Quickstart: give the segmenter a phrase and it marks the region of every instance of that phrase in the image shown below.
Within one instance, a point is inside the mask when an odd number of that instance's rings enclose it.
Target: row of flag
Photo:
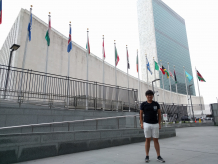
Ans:
[[[162,74],[167,76],[167,78],[171,77],[175,82],[176,84],[177,82],[176,73],[174,69],[174,75],[169,71],[171,70],[167,71],[167,70],[163,65],[161,66],[155,61],[154,60],[155,66],[155,70],[163,72],[162,73]],[[47,42],[47,46],[50,46],[50,39],[51,21],[51,17],[49,14],[48,21],[48,29],[46,33],[45,38]],[[67,50],[68,54],[72,49],[72,45],[71,32],[71,23],[69,26],[69,34]],[[32,9],[30,9],[30,20],[28,26],[28,31],[29,41],[31,41],[32,20]],[[117,66],[120,60],[120,58],[117,51],[116,44],[115,47],[115,66]],[[147,57],[146,58],[146,64],[147,70],[150,72],[151,76],[153,72],[151,70],[150,64]],[[104,38],[103,37],[102,50],[103,59],[104,61],[106,57],[105,52],[104,42]],[[196,69],[197,73],[197,76],[199,81],[206,82],[200,73]],[[86,48],[88,52],[89,55],[90,53],[90,46],[89,41],[89,37],[87,34],[87,41]],[[130,66],[128,48],[126,52],[127,58],[127,69],[130,69]],[[136,69],[138,73],[139,71],[139,60],[138,55],[137,53],[136,60]],[[189,73],[185,71],[185,74],[189,81],[191,81],[193,78]],[[2,0],[0,0],[0,10],[2,5],[1,4]],[[2,14],[2,9],[1,11],[1,16]]]

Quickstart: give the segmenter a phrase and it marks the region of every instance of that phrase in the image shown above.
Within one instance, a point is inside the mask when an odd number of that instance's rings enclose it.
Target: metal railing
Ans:
[[[141,127],[137,125],[139,122],[139,115],[128,115],[126,116],[106,117],[102,118],[88,119],[71,121],[55,122],[48,123],[34,124],[24,125],[5,127],[1,127],[0,129],[0,133],[2,134],[21,133],[32,133],[37,132],[35,133],[44,132],[49,132],[68,131],[82,131],[83,128],[82,127],[88,126],[88,129],[91,130],[98,130],[107,129],[109,128],[105,128],[105,127],[106,124],[106,127],[111,126],[108,122],[105,122],[105,125],[102,126],[102,122],[101,125],[99,123],[100,121],[116,119],[115,125],[113,121],[113,127],[109,129],[119,129],[122,128],[122,129],[127,128],[139,128]],[[86,125],[82,125],[80,124],[78,130],[75,130],[75,126],[76,128],[78,125],[79,124],[75,125],[76,123],[87,123],[85,122],[90,122]],[[128,118],[133,118],[133,122],[129,121],[127,124],[126,119]],[[41,129],[44,131],[40,131],[40,127],[41,128],[46,128],[46,127],[50,129]],[[55,131],[55,127],[59,127],[60,128],[56,130]],[[89,123],[91,122],[96,122],[93,124]],[[60,129],[61,127],[62,129],[61,131]],[[65,130],[64,128],[65,126]]]
[[[63,76],[35,71],[27,69],[23,69],[14,67],[9,67],[4,65],[0,65],[0,98],[17,100],[20,105],[25,101],[40,102],[47,103],[51,107],[56,103],[63,103],[65,107],[70,108],[84,108],[86,104],[86,99],[88,99],[88,104],[89,108],[94,109],[103,109],[114,110],[114,103],[116,103],[116,110],[123,110],[123,104],[131,103],[133,107],[135,105],[138,99],[138,90],[136,89],[128,88],[117,86],[79,79]],[[88,95],[86,94],[86,90],[88,90]],[[128,96],[129,94],[129,103],[128,100]]]

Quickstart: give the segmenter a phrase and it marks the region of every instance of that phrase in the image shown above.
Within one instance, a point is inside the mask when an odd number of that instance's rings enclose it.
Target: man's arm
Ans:
[[[159,129],[161,129],[161,111],[162,110],[158,109],[158,117]]]
[[[143,130],[143,110],[140,110],[140,121],[141,127]]]

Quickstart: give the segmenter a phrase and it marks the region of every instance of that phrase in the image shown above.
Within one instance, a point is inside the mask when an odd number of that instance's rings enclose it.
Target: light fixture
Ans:
[[[10,49],[13,51],[17,51],[15,50],[19,49],[20,45],[15,44],[14,43]]]

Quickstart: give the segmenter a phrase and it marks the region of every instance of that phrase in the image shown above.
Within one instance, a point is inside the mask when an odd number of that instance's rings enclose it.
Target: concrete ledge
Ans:
[[[145,141],[143,130],[139,129],[119,129],[117,130],[107,130],[89,131],[67,132],[42,133],[24,134],[14,134],[0,135],[0,163],[5,164],[25,161],[49,157],[66,154],[92,150],[110,147],[123,145]],[[176,136],[175,128],[170,127],[168,128],[162,128],[160,132],[160,138],[166,138]]]
[[[197,127],[210,126],[214,126],[214,122],[207,122],[205,123],[183,123],[179,124],[181,123],[173,124],[168,125],[170,124],[166,125],[168,126],[162,125],[165,127],[181,128],[188,127]],[[169,130],[168,128],[167,130]]]

